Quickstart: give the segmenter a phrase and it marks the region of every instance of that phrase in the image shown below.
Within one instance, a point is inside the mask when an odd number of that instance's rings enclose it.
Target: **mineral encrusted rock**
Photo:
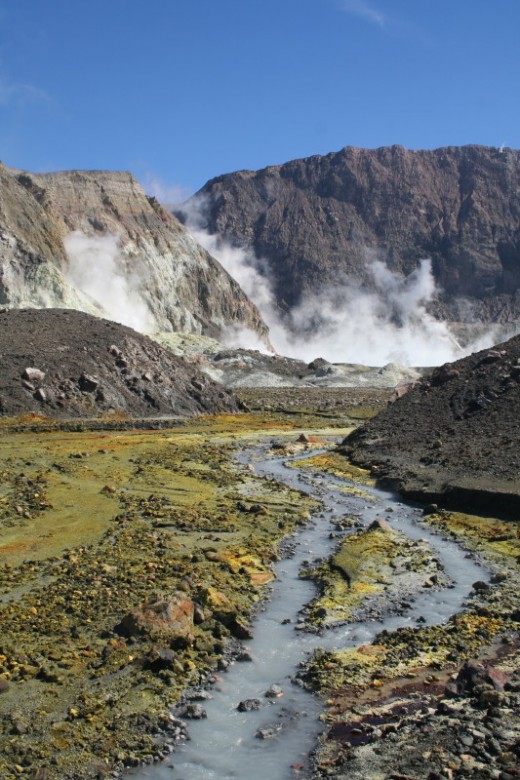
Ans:
[[[194,602],[183,593],[175,593],[171,597],[157,600],[137,607],[125,616],[117,628],[118,633],[126,637],[147,636],[153,639],[167,640],[171,644],[191,644],[193,640],[194,622]]]
[[[66,250],[67,237],[76,234],[91,240],[109,238],[111,252],[117,252],[119,283],[127,286],[147,314],[148,332],[175,330],[219,336],[229,328],[247,328],[266,338],[266,329],[258,312],[239,286],[209,254],[195,242],[175,217],[162,207],[156,199],[147,196],[129,172],[73,171],[44,174],[35,174],[13,170],[0,163],[0,305],[16,308],[72,308],[104,316],[108,313],[83,291],[70,274],[70,259]],[[91,268],[89,274],[100,273],[99,269]],[[101,256],[99,262],[106,265],[106,257]]]

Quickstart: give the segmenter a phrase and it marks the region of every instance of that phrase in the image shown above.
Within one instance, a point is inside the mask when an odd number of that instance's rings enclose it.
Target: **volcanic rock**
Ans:
[[[195,242],[175,217],[152,198],[147,197],[132,175],[126,172],[80,171],[40,174],[16,171],[0,164],[0,305],[16,308],[72,308],[111,318],[148,332],[178,330],[220,337],[227,328],[239,327],[255,331],[265,342],[267,332],[259,314],[239,286],[209,254]],[[89,286],[88,293],[71,270],[71,236],[90,249],[90,255],[81,262],[88,262],[88,279],[98,279],[101,288],[115,278],[117,299],[122,290],[128,293],[127,312],[115,300],[109,312]],[[142,316],[135,317],[138,308]]]
[[[296,160],[257,171],[241,171],[213,178],[178,212],[182,219],[198,210],[198,227],[227,239],[232,245],[249,249],[265,262],[279,306],[293,308],[307,295],[336,287],[346,279],[355,280],[370,289],[375,284],[369,268],[373,258],[381,261],[393,272],[407,276],[417,268],[422,258],[431,258],[433,275],[441,292],[434,310],[439,318],[459,322],[520,320],[520,151],[473,145],[415,152],[396,145],[372,150],[347,147],[336,153]]]
[[[0,414],[12,416],[32,412],[51,417],[93,417],[113,413],[124,413],[130,416],[181,416],[237,409],[236,403],[229,393],[198,370],[148,338],[127,327],[77,311],[65,310],[0,310]]]
[[[246,712],[257,711],[263,706],[261,700],[256,698],[251,699],[247,699],[242,701],[238,703],[237,710],[240,712]]]
[[[118,633],[124,636],[131,637],[144,635],[156,639],[166,639],[175,643],[189,644],[193,641],[194,619],[194,602],[183,593],[176,593],[170,598],[156,601],[137,607],[125,616],[117,628]]]
[[[520,437],[520,387],[518,367],[520,363],[520,335],[491,350],[485,350],[435,370],[429,380],[423,379],[408,392],[346,438],[340,448],[356,464],[371,467],[379,479],[397,487],[408,496],[437,502],[445,506],[489,512],[493,516],[517,514],[520,507],[520,457],[517,450]]]

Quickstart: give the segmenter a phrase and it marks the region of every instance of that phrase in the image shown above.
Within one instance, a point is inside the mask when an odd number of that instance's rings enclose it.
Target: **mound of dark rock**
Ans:
[[[133,417],[186,416],[197,414],[237,410],[236,401],[229,392],[180,358],[175,356],[150,339],[124,326],[77,311],[54,309],[40,309],[0,311],[0,414],[11,416],[32,412],[51,417],[96,417],[116,412],[121,412]]]
[[[446,364],[435,370],[428,380],[421,380],[415,387],[345,439],[340,448],[353,462],[372,469],[382,480],[394,485],[411,497],[437,499],[458,508],[472,507],[496,515],[516,514],[520,508],[520,338],[517,336],[493,349],[482,351],[451,364]]]

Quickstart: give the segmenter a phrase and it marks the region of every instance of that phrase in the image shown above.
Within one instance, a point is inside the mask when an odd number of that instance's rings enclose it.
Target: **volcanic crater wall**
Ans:
[[[236,246],[250,248],[267,262],[276,297],[282,306],[293,308],[306,294],[337,283],[345,277],[356,279],[370,287],[369,261],[374,258],[382,260],[391,270],[408,276],[423,258],[430,258],[439,296],[431,311],[444,320],[464,322],[506,322],[520,319],[520,151],[478,146],[450,147],[429,151],[410,151],[398,145],[371,150],[347,147],[336,153],[297,160],[256,171],[241,171],[212,179],[186,204],[182,216],[197,208],[202,228],[220,235]]]
[[[0,164],[0,304],[12,308],[73,308],[103,316],[108,314],[89,293],[77,285],[71,275],[71,260],[65,249],[67,239],[72,233],[84,237],[95,250],[103,246],[103,239],[111,238],[110,251],[117,254],[119,284],[125,286],[146,310],[153,330],[176,330],[220,337],[229,328],[248,328],[266,340],[267,330],[257,310],[238,285],[209,253],[197,244],[175,217],[152,198],[148,198],[131,174],[124,172],[80,171],[40,174],[16,171]]]

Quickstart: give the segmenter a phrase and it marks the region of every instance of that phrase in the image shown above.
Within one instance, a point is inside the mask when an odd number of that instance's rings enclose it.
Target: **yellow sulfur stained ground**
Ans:
[[[96,777],[100,766],[115,766],[153,756],[157,749],[148,732],[167,722],[167,710],[187,686],[197,683],[204,672],[215,667],[229,633],[225,625],[208,619],[195,627],[195,643],[177,649],[170,667],[159,673],[146,665],[154,646],[145,637],[128,642],[113,629],[130,610],[159,594],[183,591],[196,600],[204,591],[218,593],[245,622],[272,576],[270,568],[278,541],[306,518],[313,502],[298,492],[267,483],[233,462],[233,444],[239,440],[253,441],[270,431],[279,436],[296,428],[277,419],[274,425],[258,416],[196,419],[169,430],[62,431],[42,421],[40,430],[9,433],[5,425],[0,444],[0,710],[0,777],[6,780],[22,775],[42,771],[49,780]],[[259,515],[237,508],[244,495],[265,507]]]

